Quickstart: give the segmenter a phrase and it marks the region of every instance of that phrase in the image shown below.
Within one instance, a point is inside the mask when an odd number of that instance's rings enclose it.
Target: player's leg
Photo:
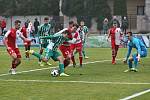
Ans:
[[[123,72],[128,72],[132,71],[133,67],[132,65],[133,59],[133,57],[130,57],[127,62],[128,64],[128,69]]]
[[[74,68],[76,65],[74,54],[75,46],[75,44],[72,44],[71,47],[71,58],[73,65]]]
[[[60,76],[70,76],[66,74],[65,75],[64,68],[64,60],[62,56],[56,51],[54,51],[53,54],[52,59],[55,61],[59,61],[59,66],[60,72]]]
[[[40,47],[39,55],[42,55],[44,50],[43,45],[45,44],[41,44]],[[44,64],[43,64],[41,59],[39,57],[39,62],[38,63],[40,66],[44,66]]]
[[[36,58],[40,59],[40,61],[44,62],[48,62],[49,59],[46,59],[51,57],[48,57],[46,56],[46,57],[38,53],[33,50],[31,50],[27,52],[29,52],[29,54],[30,54],[36,57]],[[50,52],[46,52],[46,54],[44,55],[50,55],[48,53]]]
[[[64,58],[63,64],[64,62],[64,68],[66,68],[70,63],[70,58]]]
[[[118,53],[119,45],[115,45],[115,60],[116,58],[116,57]]]
[[[9,72],[12,74],[16,74],[16,67],[21,64],[21,56],[20,52],[18,48],[17,48],[13,50],[8,50],[9,53],[12,58],[12,66]]]
[[[62,44],[59,48],[64,58],[64,62],[63,60],[64,64],[65,69],[70,63],[71,55],[71,51],[70,46],[66,46],[66,47],[63,45]]]
[[[29,51],[31,46],[31,42],[29,42],[27,48],[28,52]],[[29,53],[27,55],[28,58],[30,58]]]
[[[25,57],[28,58],[28,51],[27,53],[28,49],[27,43],[24,43],[25,51]]]
[[[82,44],[80,43],[81,44],[77,44],[76,49],[77,52],[78,50],[79,56],[80,67],[82,67],[82,59],[83,61],[82,52]]]
[[[112,64],[116,64],[115,59],[115,48],[112,48]]]
[[[137,54],[137,53],[136,53],[132,55],[134,63],[134,65],[132,69],[130,69],[136,72],[137,72],[138,61]]]
[[[83,42],[82,53],[84,58],[87,59],[90,57],[86,56],[85,45],[85,41]]]

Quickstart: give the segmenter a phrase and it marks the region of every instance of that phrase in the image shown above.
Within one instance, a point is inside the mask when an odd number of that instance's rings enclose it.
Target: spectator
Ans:
[[[1,20],[0,23],[0,35],[2,35],[1,23]]]
[[[54,32],[56,25],[56,21],[53,19],[51,19],[49,23],[51,26],[51,33],[55,33]]]
[[[24,24],[27,29],[30,22],[30,20],[28,18],[27,20]]]
[[[118,21],[116,16],[113,16],[113,18],[110,22],[110,27],[114,26],[112,25],[116,23],[117,23],[117,26],[120,27],[120,25],[119,21]]]
[[[4,35],[4,30],[6,27],[6,23],[5,19],[2,19],[1,24],[2,35]]]
[[[37,18],[35,18],[34,25],[35,34],[37,34],[38,30],[38,27],[40,24]]]
[[[103,33],[106,34],[108,33],[108,27],[109,29],[108,24],[108,19],[106,17],[103,22]]]
[[[126,17],[124,17],[122,21],[122,27],[121,25],[122,33],[123,31],[126,36],[126,31],[128,27],[128,21]]]

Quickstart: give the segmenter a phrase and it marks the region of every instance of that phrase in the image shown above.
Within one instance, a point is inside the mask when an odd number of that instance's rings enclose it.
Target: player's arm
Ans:
[[[22,33],[22,32],[19,31],[21,30],[17,30],[16,32],[19,36],[24,42],[31,42],[31,40],[24,37]]]
[[[38,37],[40,37],[41,31],[41,26],[38,26],[38,32],[37,33]]]
[[[62,34],[60,33],[55,33],[54,35],[44,36],[40,36],[40,39],[51,39],[62,36]]]
[[[67,30],[69,29],[67,28],[65,28],[56,33],[62,33],[66,31]]]
[[[89,30],[87,26],[85,26],[86,32],[85,31],[86,38],[88,36],[89,32]]]
[[[48,35],[50,36],[41,36],[38,38],[43,39],[52,39],[53,37],[53,35]]]
[[[11,49],[8,47],[7,41],[8,43],[8,35],[10,34],[10,30],[8,31],[7,32],[4,37],[3,40],[3,42],[7,49]]]
[[[67,41],[72,44],[73,44],[78,41],[79,41],[77,38],[79,34],[75,33],[73,34],[75,34],[73,38],[72,39],[72,40]]]
[[[135,46],[136,46],[138,55],[137,56],[139,62],[140,59],[141,49],[139,41],[136,41]]]
[[[67,42],[73,44],[78,40],[74,38],[72,40],[68,39]]]
[[[108,41],[111,35],[110,30],[110,28],[108,32],[108,36],[107,41]]]

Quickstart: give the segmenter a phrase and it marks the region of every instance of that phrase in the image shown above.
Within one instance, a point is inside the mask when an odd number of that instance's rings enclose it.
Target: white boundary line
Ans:
[[[126,97],[122,99],[119,100],[130,100],[131,99],[139,96],[150,92],[150,89],[147,89],[147,90],[137,93],[134,94],[130,96]]]
[[[115,84],[120,85],[150,85],[150,83],[136,83],[122,82],[103,82],[89,81],[57,81],[43,80],[19,80],[11,79],[7,80],[3,79],[0,79],[0,81],[11,82],[30,82],[43,83],[77,83],[90,84],[113,84],[117,85]]]
[[[49,67],[36,69],[24,71],[16,72],[18,74],[31,72],[44,70],[51,69],[58,67],[59,66],[54,66],[56,67]],[[112,61],[110,60],[102,60],[100,61],[96,61],[83,63],[85,66],[87,64],[91,64],[101,62]],[[10,73],[6,73],[4,74],[0,74],[0,77],[4,76],[11,75]],[[122,59],[118,59],[116,60],[120,60]],[[68,66],[73,66],[71,65],[70,65]]]

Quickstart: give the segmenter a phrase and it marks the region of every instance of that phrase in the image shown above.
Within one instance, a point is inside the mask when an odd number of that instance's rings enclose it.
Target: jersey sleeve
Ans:
[[[138,54],[141,54],[141,47],[139,42],[141,42],[137,40],[136,42],[135,40],[135,44]]]
[[[69,29],[67,28],[65,28],[63,29],[56,33],[62,33],[67,30]]]
[[[5,35],[6,36],[3,36],[7,38],[9,35],[11,31],[9,30],[8,30]]]

